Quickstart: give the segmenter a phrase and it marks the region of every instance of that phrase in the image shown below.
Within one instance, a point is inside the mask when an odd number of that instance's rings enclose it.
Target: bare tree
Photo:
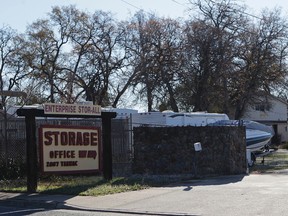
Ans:
[[[112,95],[111,92],[119,81],[114,81],[114,79],[120,80],[121,75],[126,55],[125,48],[123,48],[123,42],[125,34],[124,29],[119,27],[117,22],[113,18],[111,14],[101,11],[97,11],[93,14],[81,11],[72,6],[67,7],[54,7],[49,15],[48,19],[39,20],[30,25],[27,31],[27,52],[25,59],[31,69],[31,73],[38,84],[43,93],[47,95],[47,101],[54,102],[64,102],[71,103],[86,100],[104,106],[112,104],[116,106],[119,99],[125,91],[125,87],[118,86],[118,95]]]
[[[28,26],[26,34],[13,39],[13,45],[6,46],[4,52],[8,51],[7,47],[15,48],[21,44],[21,48],[9,55],[12,60],[0,59],[6,64],[0,71],[3,78],[9,66],[15,76],[11,74],[0,83],[2,89],[23,88],[21,79],[29,74],[29,79],[24,82],[32,84],[25,88],[34,94],[33,101],[43,102],[47,101],[72,103],[87,100],[103,106],[111,105],[116,108],[126,92],[131,91],[132,97],[141,99],[141,103],[146,103],[148,111],[158,109],[187,110],[217,112],[223,112],[240,119],[247,104],[252,104],[255,95],[260,91],[270,92],[283,84],[286,77],[287,36],[286,21],[280,18],[280,11],[267,12],[256,22],[245,13],[245,8],[238,6],[234,0],[223,0],[216,2],[212,0],[190,0],[191,5],[195,6],[199,13],[184,24],[176,20],[162,18],[139,11],[129,21],[118,23],[109,12],[97,11],[92,14],[78,10],[74,6],[53,8],[47,19],[40,19]],[[1,39],[11,37],[7,34]]]
[[[185,98],[187,104],[189,103],[194,106],[194,110],[204,110],[209,111],[224,112],[237,119],[241,118],[247,106],[253,104],[258,96],[259,92],[265,91],[270,94],[272,88],[276,85],[278,86],[285,78],[286,67],[285,60],[287,53],[287,44],[285,41],[287,37],[287,25],[285,20],[281,19],[279,10],[269,11],[264,12],[261,18],[254,19],[245,12],[245,8],[240,7],[231,0],[222,0],[218,2],[207,0],[202,1],[198,0],[194,1],[190,1],[192,5],[196,6],[200,12],[199,16],[190,22],[187,26],[185,30],[187,37],[187,44],[185,54],[187,57],[187,73],[183,73],[183,84],[181,90],[191,91]]]
[[[27,74],[25,72],[26,67],[24,62],[22,58],[21,52],[24,48],[24,44],[21,36],[19,35],[13,30],[9,27],[3,27],[0,31],[0,85],[1,105],[5,112],[7,103],[9,98],[9,94],[2,92],[17,91],[21,90],[22,85],[21,84],[22,79],[24,79]]]
[[[75,82],[82,91],[85,92],[85,100],[104,106],[111,104],[109,92],[112,84],[112,80],[117,73],[123,66],[123,61],[125,60],[126,56],[121,46],[121,42],[124,33],[121,29],[117,27],[117,23],[113,19],[111,14],[101,11],[97,11],[90,16],[86,16],[81,19],[77,18],[79,23],[75,27],[72,36],[72,40],[73,52],[77,57],[74,62],[75,67],[72,69],[73,75],[76,79]]]
[[[184,30],[186,37],[186,44],[184,52],[186,59],[185,64],[186,70],[182,75],[182,85],[179,91],[185,91],[186,97],[179,97],[184,99],[183,106],[192,105],[194,111],[225,112],[229,113],[229,99],[227,85],[227,81],[229,78],[229,73],[233,68],[233,59],[237,57],[237,39],[241,27],[245,22],[241,14],[240,8],[233,4],[232,1],[223,0],[217,3],[209,0],[190,2],[198,8],[199,12],[198,16],[187,22]]]
[[[162,109],[170,108],[177,112],[178,110],[177,100],[175,98],[175,91],[178,74],[180,71],[182,57],[181,48],[182,41],[181,38],[181,29],[180,24],[178,21],[170,19],[159,18],[151,14],[147,15],[142,11],[138,11],[129,23],[130,33],[130,43],[126,46],[130,55],[131,68],[133,71],[134,78],[132,84],[134,88],[133,93],[142,98],[146,98],[148,111],[151,111],[161,105]]]
[[[182,41],[183,42],[181,25],[178,21],[169,19],[158,19],[158,29],[153,39],[154,59],[154,65],[153,69],[159,74],[159,82],[157,87],[159,94],[158,100],[166,105],[166,109],[170,109],[176,112],[180,111],[179,110],[175,92],[179,84],[179,75],[182,71],[183,62]]]
[[[142,98],[142,102],[146,97],[148,111],[153,110],[153,102],[154,98],[153,93],[155,89],[156,84],[159,78],[158,74],[154,73],[152,69],[153,59],[153,53],[151,37],[154,32],[151,30],[152,26],[148,26],[149,20],[151,23],[155,21],[154,17],[147,18],[147,15],[142,11],[138,11],[132,19],[128,24],[129,33],[129,38],[127,39],[126,48],[129,54],[129,60],[134,78],[131,83],[133,88],[132,92],[139,98]]]
[[[47,96],[46,100],[54,103],[57,101],[66,102],[64,91],[66,91],[66,76],[65,72],[66,64],[69,60],[66,53],[69,48],[70,27],[71,17],[73,13],[76,9],[73,7],[66,8],[63,13],[58,7],[54,7],[50,15],[50,19],[40,19],[28,26],[27,33],[27,45],[25,59],[31,70],[32,77],[38,81],[39,85]]]
[[[0,94],[1,102],[0,100],[1,110],[1,115],[2,119],[1,123],[3,123],[1,133],[1,137],[3,142],[1,142],[3,148],[1,148],[3,154],[1,156],[5,155],[5,161],[7,164],[8,154],[7,125],[8,121],[7,108],[9,101],[10,97],[25,95],[23,94],[19,94],[19,89],[21,89],[21,81],[25,75],[25,65],[22,60],[20,53],[23,47],[23,42],[21,38],[15,31],[8,27],[4,27],[0,29]],[[19,99],[24,99],[23,97]]]
[[[258,95],[264,91],[270,94],[275,85],[279,87],[279,83],[283,81],[287,75],[287,67],[285,60],[287,57],[287,22],[280,18],[281,11],[276,10],[269,12],[266,10],[256,24],[250,24],[250,28],[246,28],[247,30],[243,32],[242,37],[239,37],[239,44],[241,44],[240,54],[235,62],[236,68],[233,74],[231,74],[230,85],[231,102],[235,107],[235,118],[237,119],[241,118],[247,106],[257,102]]]

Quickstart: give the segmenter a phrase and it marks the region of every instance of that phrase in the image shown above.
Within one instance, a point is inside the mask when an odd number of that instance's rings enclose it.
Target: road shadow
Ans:
[[[24,207],[29,206],[36,207],[49,208],[53,209],[56,208],[59,203],[64,203],[68,200],[76,196],[74,195],[48,195],[37,193],[29,194],[31,193],[18,193],[0,192],[0,203],[4,203],[4,201],[6,205],[13,206]]]
[[[225,176],[209,177],[194,179],[186,180],[168,185],[168,187],[180,187],[178,186],[187,187],[183,190],[187,191],[191,190],[193,187],[194,186],[205,186],[218,185],[222,185],[240,182],[246,175],[242,174],[240,175],[229,175]]]

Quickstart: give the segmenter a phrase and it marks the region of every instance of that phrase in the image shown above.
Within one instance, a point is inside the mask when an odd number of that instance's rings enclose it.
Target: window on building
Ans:
[[[266,111],[270,111],[271,109],[271,105],[266,103],[260,103],[255,105],[255,110],[258,111],[264,111],[262,112]]]

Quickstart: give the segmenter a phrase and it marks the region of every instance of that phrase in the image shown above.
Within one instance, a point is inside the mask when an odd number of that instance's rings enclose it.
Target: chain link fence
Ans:
[[[17,161],[17,163],[26,163],[26,135],[25,118],[18,118],[16,119],[10,119],[6,120],[2,119],[0,125],[0,164],[8,165],[12,161]],[[128,175],[131,174],[131,163],[133,155],[133,147],[132,128],[129,119],[112,119],[112,127],[111,125],[112,133],[111,137],[112,145],[113,175],[118,176]],[[36,119],[36,124],[37,136],[36,138],[38,142],[38,129],[42,124],[49,125],[64,125],[87,126],[92,126],[101,127],[102,125],[101,119],[87,119],[53,118],[55,119],[47,118],[43,118],[41,119]]]

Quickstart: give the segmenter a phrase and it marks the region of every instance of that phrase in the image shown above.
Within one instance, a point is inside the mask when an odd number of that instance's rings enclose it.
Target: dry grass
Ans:
[[[50,176],[47,178],[41,178],[38,182],[37,192],[41,193],[50,194],[64,194],[71,195],[94,196],[104,195],[131,191],[140,190],[151,187],[163,186],[164,185],[179,181],[179,178],[167,178],[167,176],[159,176],[155,177],[151,176],[143,177],[138,176],[126,178],[124,177],[116,177],[109,181],[102,178],[103,177],[91,176]],[[4,180],[0,181],[0,191],[11,192],[27,192],[26,179],[22,179],[20,180]]]
[[[160,186],[179,181],[184,180],[181,176],[176,178],[173,175],[170,179],[168,176],[141,176],[130,178],[115,178],[111,181],[107,181],[98,176],[84,176],[80,177],[70,176],[50,176],[39,179],[37,192],[41,193],[56,194],[86,195],[95,196],[124,192],[126,191],[141,190],[150,187]],[[284,170],[288,170],[288,150],[284,149],[280,149],[273,152],[264,158],[264,162],[262,164],[262,158],[257,158],[254,166],[250,169],[250,173],[269,173],[278,172]],[[4,180],[0,181],[0,191],[21,192],[26,192],[26,179],[20,179],[18,180]]]
[[[264,160],[263,159],[263,157],[258,157],[256,160],[256,162],[252,168],[250,168],[250,173],[267,173],[276,172],[280,170],[283,170],[288,169],[288,150],[284,149],[278,149],[268,155],[264,157]]]

